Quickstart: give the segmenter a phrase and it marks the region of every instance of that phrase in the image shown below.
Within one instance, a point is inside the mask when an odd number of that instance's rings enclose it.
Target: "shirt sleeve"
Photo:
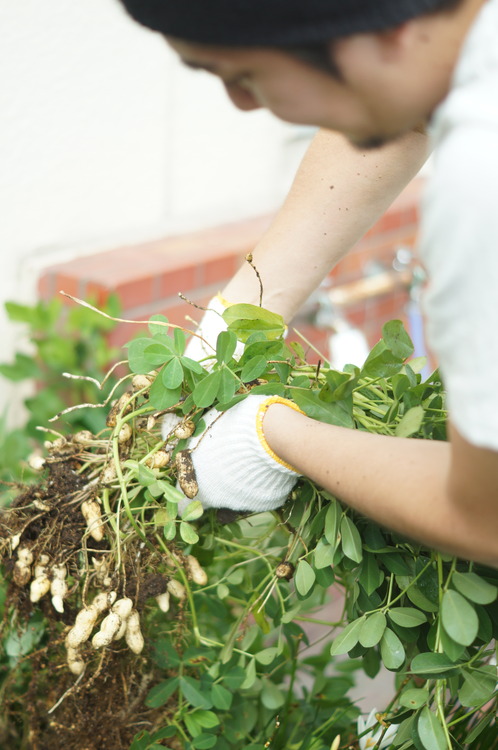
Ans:
[[[429,275],[429,283],[424,299],[428,341],[437,358],[447,392],[450,419],[464,438],[476,446],[498,450],[498,126],[481,123],[466,123],[454,129],[442,139],[434,160],[434,168],[425,197],[420,242],[420,253]]]

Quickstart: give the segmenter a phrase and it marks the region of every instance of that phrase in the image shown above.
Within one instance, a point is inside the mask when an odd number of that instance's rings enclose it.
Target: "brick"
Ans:
[[[50,300],[54,297],[56,293],[55,287],[55,283],[54,275],[50,273],[46,273],[38,279],[37,288],[38,296],[41,300],[46,301]]]
[[[163,299],[179,292],[187,292],[199,285],[198,279],[199,275],[197,264],[191,264],[179,269],[169,271],[159,275],[159,298]]]
[[[52,278],[56,296],[62,291],[75,297],[80,298],[84,297],[86,292],[83,278],[62,274],[64,273],[53,273]],[[67,302],[67,298],[62,298],[66,300]]]

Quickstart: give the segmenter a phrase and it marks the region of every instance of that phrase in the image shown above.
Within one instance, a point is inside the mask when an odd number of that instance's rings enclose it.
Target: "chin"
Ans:
[[[372,150],[381,148],[387,144],[392,142],[400,138],[402,134],[386,135],[374,135],[366,137],[348,136],[348,139],[353,146],[360,150]]]

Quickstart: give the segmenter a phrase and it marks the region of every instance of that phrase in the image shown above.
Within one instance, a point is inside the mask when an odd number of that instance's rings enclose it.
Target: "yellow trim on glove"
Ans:
[[[293,409],[301,414],[305,413],[291,400],[276,396],[271,396],[261,404],[256,415],[256,430],[260,443],[264,449],[272,459],[286,468],[300,475],[300,472],[292,466],[280,458],[271,448],[268,444],[264,435],[263,428],[263,423],[264,417],[270,405],[275,403],[279,403]]]

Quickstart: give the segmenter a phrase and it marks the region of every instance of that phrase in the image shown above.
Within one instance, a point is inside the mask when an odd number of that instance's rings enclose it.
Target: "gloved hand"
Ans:
[[[299,477],[299,473],[283,461],[271,450],[264,437],[263,422],[266,411],[271,404],[280,403],[301,412],[293,402],[277,396],[251,395],[223,413],[211,408],[205,416],[206,429],[200,436],[190,439],[188,446],[190,450],[199,490],[194,499],[200,501],[204,508],[221,508],[253,513],[277,509],[282,505]]]

